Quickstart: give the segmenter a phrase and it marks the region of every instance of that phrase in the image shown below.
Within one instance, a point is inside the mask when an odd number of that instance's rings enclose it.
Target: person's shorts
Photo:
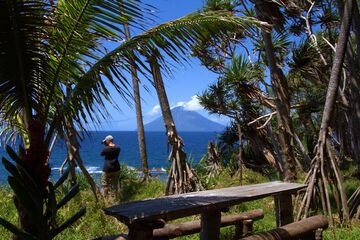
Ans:
[[[112,189],[117,189],[118,187],[120,172],[121,171],[116,171],[118,172],[103,172],[102,175],[101,180],[102,184],[104,187],[108,187]]]

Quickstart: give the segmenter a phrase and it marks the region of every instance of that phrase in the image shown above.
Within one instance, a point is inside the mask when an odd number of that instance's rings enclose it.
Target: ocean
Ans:
[[[105,131],[98,131],[94,132],[89,132],[89,136],[86,136],[81,144],[80,154],[85,165],[90,173],[96,176],[100,176],[104,159],[99,155],[103,147],[101,142],[104,137],[108,135],[113,135],[115,143],[120,145],[121,149],[121,153],[119,159],[121,163],[133,168],[138,169],[141,167],[141,163],[139,155],[137,136],[137,132],[133,131],[119,131],[115,132]],[[146,132],[146,142],[149,166],[154,174],[164,174],[170,165],[169,161],[167,161],[168,153],[166,136],[164,132]],[[217,133],[213,132],[183,132],[179,134],[184,140],[185,145],[184,149],[190,162],[194,164],[200,160],[206,152],[208,141],[216,141]],[[58,140],[55,146],[50,159],[50,164],[52,171],[52,178],[57,178],[59,168],[66,157],[66,148],[62,140]],[[0,165],[0,184],[6,183],[7,179],[7,172],[1,163]],[[8,157],[2,145],[0,148],[0,157]]]

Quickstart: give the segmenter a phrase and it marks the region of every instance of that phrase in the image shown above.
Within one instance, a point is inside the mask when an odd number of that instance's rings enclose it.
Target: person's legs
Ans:
[[[110,190],[115,197],[117,197],[118,191],[119,181],[120,171],[116,171],[118,172],[113,172],[110,174],[109,175],[109,184]]]
[[[103,186],[104,192],[104,196],[107,196],[109,192],[109,177],[107,172],[103,172],[102,174],[101,181]]]

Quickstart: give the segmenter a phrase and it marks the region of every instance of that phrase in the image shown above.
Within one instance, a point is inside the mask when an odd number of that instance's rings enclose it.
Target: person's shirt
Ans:
[[[106,172],[115,172],[120,170],[120,165],[118,159],[120,152],[120,147],[117,145],[113,146],[105,146],[100,155],[105,157],[105,159],[103,167],[103,171]]]

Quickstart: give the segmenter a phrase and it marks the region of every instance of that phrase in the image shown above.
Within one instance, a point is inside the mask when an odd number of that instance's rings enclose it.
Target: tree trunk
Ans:
[[[353,12],[354,0],[348,0],[345,5],[338,42],[336,49],[335,58],[332,67],[323,114],[317,147],[317,152],[310,171],[305,182],[308,186],[297,215],[299,219],[304,210],[304,216],[307,217],[310,207],[310,203],[318,194],[321,200],[324,213],[330,218],[330,224],[333,224],[332,211],[330,201],[329,190],[333,189],[335,199],[339,199],[339,207],[340,219],[346,222],[349,220],[349,211],[347,203],[347,199],[344,187],[342,176],[338,168],[337,162],[332,153],[333,150],[330,142],[327,137],[331,119],[335,108],[341,73],[344,61],[350,30],[351,21]],[[330,188],[332,182],[336,183]],[[319,189],[315,188],[318,183]]]
[[[271,33],[264,30],[262,32],[264,40],[265,45],[265,49],[269,70],[270,70],[272,86],[276,99],[275,99],[277,114],[279,134],[279,139],[281,151],[282,159],[284,162],[284,180],[287,181],[292,182],[296,180],[296,164],[295,157],[293,149],[293,128],[291,119],[290,114],[290,102],[288,90],[288,86],[287,81],[283,72],[279,66],[275,57],[272,40]]]
[[[166,195],[186,193],[186,192],[199,191],[204,189],[201,183],[193,170],[186,160],[186,155],[183,149],[184,144],[182,139],[178,134],[176,130],[167,96],[164,86],[159,63],[156,56],[160,53],[155,52],[153,55],[148,58],[153,76],[155,89],[156,89],[165,125],[168,142],[171,147],[169,158],[172,164],[169,174],[168,180],[165,191]]]
[[[20,156],[23,162],[24,167],[28,173],[34,181],[37,187],[37,190],[41,193],[39,197],[41,198],[39,204],[43,209],[43,204],[46,198],[47,193],[47,189],[46,189],[51,170],[49,167],[48,162],[49,155],[48,146],[44,143],[45,129],[45,125],[37,119],[31,119],[26,124],[28,132],[29,140],[29,148],[27,148],[24,155]],[[44,226],[44,222],[34,222],[34,216],[28,212],[28,209],[22,205],[17,196],[15,195],[13,199],[19,216],[19,224],[21,229],[37,237],[42,240],[47,240],[48,238],[46,235],[46,229],[39,229],[38,225]],[[21,237],[14,236],[14,240],[27,240]],[[42,214],[43,210],[40,212],[36,212],[36,214]]]
[[[74,170],[75,161],[84,175],[92,190],[94,194],[96,201],[98,201],[98,195],[100,195],[100,191],[98,187],[89,173],[84,165],[79,152],[80,146],[79,141],[78,143],[77,136],[78,134],[74,127],[72,122],[66,120],[67,129],[66,134],[66,139],[67,143],[66,144],[68,148],[67,150],[70,154],[71,158],[68,159],[69,164],[69,168],[74,168],[69,170]]]
[[[141,160],[142,167],[142,171],[144,175],[143,180],[147,181],[151,178],[151,174],[149,170],[147,154],[145,138],[145,133],[144,128],[142,111],[140,93],[139,85],[139,81],[137,73],[136,66],[133,60],[131,59],[132,82],[133,84],[134,98],[136,111],[137,125],[138,140],[140,156]],[[127,40],[131,38],[131,37],[128,24],[124,24],[125,35]]]
[[[350,107],[347,112],[347,114],[349,121],[348,131],[350,136],[350,143],[351,148],[352,156],[356,162],[358,167],[357,176],[360,180],[360,125],[358,124],[360,121],[360,77],[358,73],[358,69],[360,68],[360,16],[358,6],[356,1],[354,1],[354,7],[352,23],[354,33],[355,37],[356,46],[356,57],[354,56],[354,52],[351,45],[351,40],[349,39],[347,50],[347,57],[349,61],[348,75],[350,80],[349,95],[350,102],[352,103]],[[344,8],[344,2],[339,0],[337,2],[340,15],[342,20],[342,12]]]
[[[243,157],[243,146],[242,139],[243,135],[242,133],[240,121],[240,118],[239,113],[236,119],[236,122],[238,131],[239,145],[238,163],[239,170],[238,171],[239,175],[240,185],[243,185]]]

